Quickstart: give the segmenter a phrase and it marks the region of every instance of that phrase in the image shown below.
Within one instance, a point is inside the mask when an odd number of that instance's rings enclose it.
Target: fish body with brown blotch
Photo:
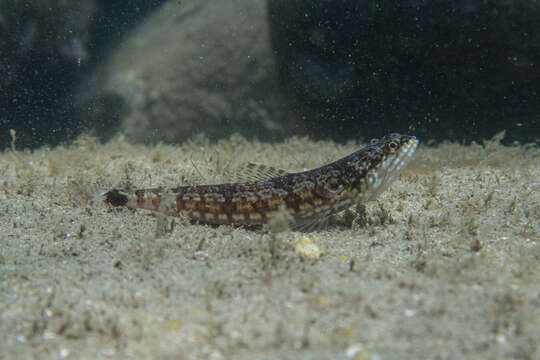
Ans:
[[[262,165],[249,164],[245,167],[252,181],[226,184],[181,186],[168,189],[160,188],[137,190],[130,192],[113,189],[105,194],[105,201],[114,206],[126,206],[130,208],[164,212],[170,215],[186,214],[190,219],[201,224],[261,225],[267,222],[271,214],[284,206],[294,219],[294,228],[322,222],[329,216],[359,203],[373,200],[393,182],[413,155],[418,145],[418,141],[414,136],[395,134],[390,134],[362,149],[334,162],[312,170],[294,173],[290,173]],[[162,207],[166,198],[170,206]]]

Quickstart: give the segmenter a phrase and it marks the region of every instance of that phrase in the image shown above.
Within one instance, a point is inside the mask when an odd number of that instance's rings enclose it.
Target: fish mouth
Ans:
[[[374,182],[373,187],[367,197],[368,201],[374,199],[388,188],[398,176],[406,165],[417,149],[419,141],[416,137],[410,136],[406,143],[403,143],[397,151],[379,164],[375,171],[375,176],[373,176]]]

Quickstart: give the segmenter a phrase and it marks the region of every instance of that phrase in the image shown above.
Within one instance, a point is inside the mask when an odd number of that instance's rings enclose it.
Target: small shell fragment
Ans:
[[[363,352],[363,345],[358,343],[359,344],[353,344],[349,346],[346,350],[346,355],[348,359],[355,360],[363,360],[368,358],[367,354]]]
[[[319,247],[309,238],[305,236],[295,237],[295,253],[303,257],[311,259],[317,259],[321,256],[321,251]]]

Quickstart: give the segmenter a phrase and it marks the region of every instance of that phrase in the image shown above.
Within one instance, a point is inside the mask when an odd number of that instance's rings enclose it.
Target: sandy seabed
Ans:
[[[449,144],[420,148],[400,178],[376,202],[334,218],[326,229],[309,233],[253,231],[229,226],[213,227],[186,224],[182,219],[160,217],[145,211],[109,208],[100,201],[100,192],[111,187],[130,188],[220,182],[223,174],[249,160],[290,170],[309,169],[333,161],[358,149],[360,145],[294,139],[276,144],[255,143],[235,136],[213,145],[201,137],[179,146],[158,145],[154,146],[130,145],[121,137],[103,146],[90,137],[82,137],[69,146],[31,152],[9,151],[0,154],[0,358],[161,359],[539,359],[540,330],[540,151],[534,147],[503,147],[496,140],[468,146]],[[295,241],[305,236],[322,250],[320,258],[307,258],[295,252]]]

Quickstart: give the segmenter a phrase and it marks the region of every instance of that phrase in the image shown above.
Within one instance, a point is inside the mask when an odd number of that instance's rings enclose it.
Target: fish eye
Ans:
[[[398,146],[397,142],[393,141],[390,141],[387,146],[388,146],[388,149],[392,152],[396,151],[398,147]]]

